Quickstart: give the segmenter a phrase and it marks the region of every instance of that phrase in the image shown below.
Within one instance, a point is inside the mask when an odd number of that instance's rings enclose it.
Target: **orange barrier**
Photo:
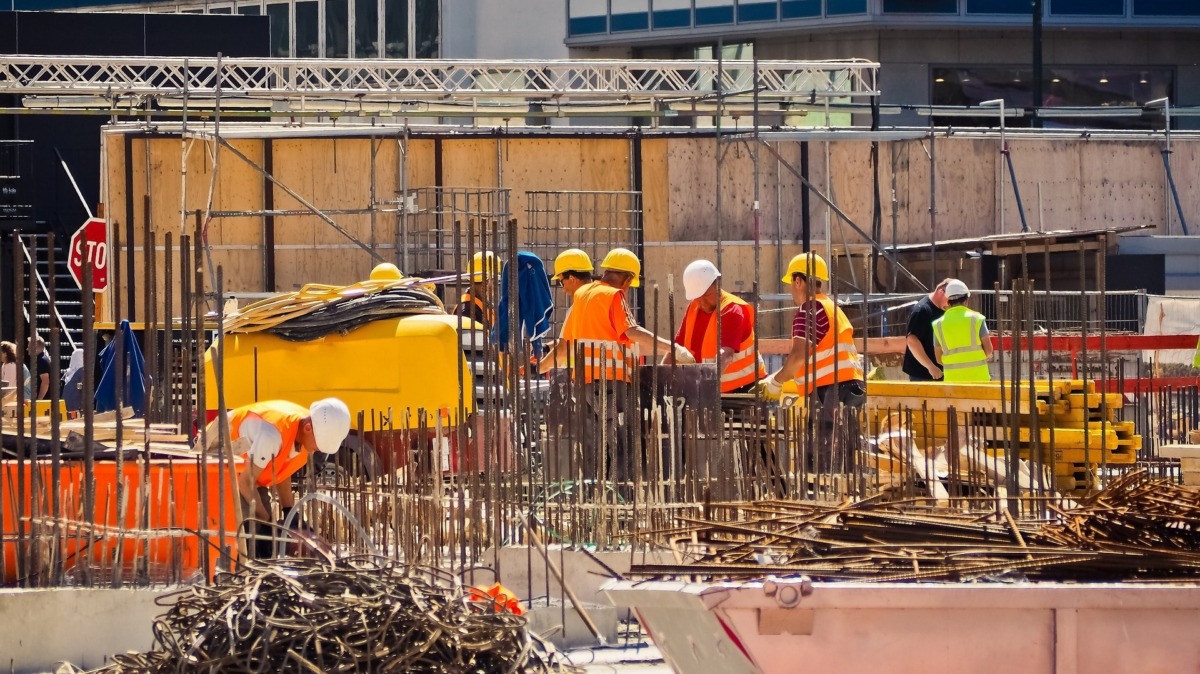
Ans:
[[[201,473],[199,461],[150,461],[147,494],[142,493],[143,462],[126,461],[122,473],[126,506],[120,509],[116,493],[117,466],[115,462],[95,462],[95,527],[83,512],[84,464],[76,460],[61,463],[59,489],[60,513],[51,512],[52,467],[47,459],[35,464],[0,461],[0,501],[2,508],[3,582],[10,585],[31,572],[18,567],[18,553],[30,551],[31,531],[42,543],[38,553],[44,558],[55,551],[47,546],[57,521],[62,530],[62,538],[54,544],[65,568],[73,568],[85,554],[93,567],[112,568],[118,560],[129,579],[139,559],[146,559],[150,569],[179,568],[184,579],[202,568],[202,547],[208,548],[208,578],[213,574],[218,555],[220,514],[219,465],[215,460],[207,463],[204,490],[207,495],[207,515],[201,526]],[[235,487],[224,481],[225,506],[224,515],[225,544],[236,559],[236,517],[233,501]],[[148,516],[148,528],[142,529],[143,518]],[[18,531],[23,534],[24,545],[18,539]]]

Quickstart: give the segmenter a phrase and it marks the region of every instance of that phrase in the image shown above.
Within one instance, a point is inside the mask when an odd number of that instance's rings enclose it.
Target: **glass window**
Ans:
[[[243,5],[238,8],[238,13],[241,15],[247,15],[256,16],[261,15],[262,11],[260,6],[256,4],[251,5]]]
[[[883,0],[883,13],[945,13],[954,14],[958,12],[957,0]]]
[[[326,56],[332,58],[349,58],[348,25],[348,4],[350,0],[325,0],[325,42]]]
[[[734,11],[733,0],[695,0],[695,24],[698,26],[711,25],[730,24],[734,22]]]
[[[581,35],[602,34],[608,32],[608,9],[607,0],[568,0],[568,34],[573,35]]]
[[[972,14],[1018,14],[1029,15],[1031,11],[1031,5],[1029,0],[967,0],[967,13]]]
[[[687,27],[691,27],[691,0],[656,0],[653,2],[652,23],[654,29],[661,29]]]
[[[781,7],[781,15],[783,19],[793,18],[816,17],[821,16],[821,0],[782,0]]]
[[[354,58],[374,58],[379,56],[378,41],[378,0],[355,0]]]
[[[213,15],[228,15],[232,14],[232,7],[208,7],[208,14]]]
[[[271,38],[271,54],[276,57],[291,57],[289,45],[290,37],[289,5],[284,3],[266,4],[266,11],[269,18]]]
[[[319,25],[318,2],[307,0],[302,2],[295,2],[295,30],[296,58],[313,58],[319,56]]]
[[[415,0],[415,12],[416,58],[437,58],[440,53],[440,37],[439,0]]]
[[[1193,0],[1133,0],[1133,14],[1143,16],[1200,16],[1200,3]]]
[[[774,21],[778,19],[777,12],[778,8],[776,2],[763,2],[759,0],[739,0],[737,16],[739,22],[770,21]]]
[[[1149,101],[1170,96],[1173,89],[1173,69],[1142,69],[1123,67],[1047,67],[1043,79],[1041,108],[1068,107],[1127,108],[1135,109]],[[935,105],[976,105],[985,100],[1004,99],[1009,106],[1027,108],[1032,104],[1032,71],[1026,67],[965,68],[935,67],[930,69],[933,77],[931,102]],[[1140,111],[1132,116],[1056,117],[1050,112],[1042,117],[1044,126],[1080,126],[1118,128],[1154,128],[1161,120],[1141,115]],[[994,113],[990,118],[940,118],[937,122],[964,126],[996,124],[997,119]],[[1015,126],[1029,126],[1028,117],[1005,122]]]
[[[860,14],[866,12],[866,0],[827,0],[827,15]]]
[[[1050,0],[1050,13],[1054,15],[1116,16],[1123,16],[1125,0]]]
[[[385,36],[385,58],[409,58],[408,47],[408,0],[385,0],[384,10]]]

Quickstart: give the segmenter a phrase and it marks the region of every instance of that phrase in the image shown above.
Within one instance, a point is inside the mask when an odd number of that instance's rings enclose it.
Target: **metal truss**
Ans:
[[[325,59],[89,57],[2,56],[0,60],[0,93],[47,96],[97,96],[118,99],[186,96],[197,103],[220,96],[284,100],[333,98],[381,101],[470,101],[485,105],[534,101],[555,104],[642,103],[659,104],[676,100],[713,98],[749,100],[757,86],[760,101],[838,100],[853,101],[877,96],[876,82],[878,63],[862,60],[808,61],[765,61],[665,60],[660,61],[378,60]]]

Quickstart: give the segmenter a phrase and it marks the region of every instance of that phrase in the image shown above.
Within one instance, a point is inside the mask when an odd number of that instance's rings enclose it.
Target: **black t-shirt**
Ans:
[[[54,377],[51,361],[47,353],[43,352],[37,356],[36,363],[36,374],[34,378],[34,387],[33,394],[36,395],[40,392],[40,375],[45,374],[52,378]],[[49,395],[49,389],[48,387],[45,395]]]
[[[906,335],[911,334],[917,336],[924,348],[928,357],[936,363],[934,356],[934,334],[932,326],[933,322],[944,315],[944,311],[939,308],[927,296],[922,298],[912,312],[908,323]],[[911,377],[927,380],[931,379],[928,370],[912,355],[911,350],[906,348],[903,364],[903,372]]]

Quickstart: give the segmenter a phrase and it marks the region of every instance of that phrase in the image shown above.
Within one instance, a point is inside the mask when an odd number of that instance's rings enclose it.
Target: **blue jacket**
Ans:
[[[541,354],[541,339],[551,330],[554,306],[548,277],[541,259],[531,252],[523,251],[517,253],[517,310],[522,339],[531,340],[534,354]],[[509,308],[512,303],[508,295],[508,266],[511,261],[505,264],[500,285],[500,299],[497,309],[497,322],[492,331],[493,342],[503,350],[508,350],[509,336]]]

